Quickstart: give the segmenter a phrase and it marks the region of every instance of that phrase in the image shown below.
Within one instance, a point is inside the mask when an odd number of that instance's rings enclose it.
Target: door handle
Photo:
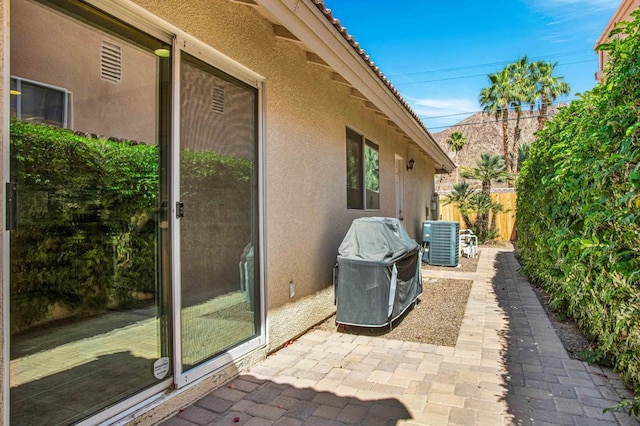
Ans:
[[[6,230],[13,230],[17,229],[17,186],[16,182],[6,182]]]

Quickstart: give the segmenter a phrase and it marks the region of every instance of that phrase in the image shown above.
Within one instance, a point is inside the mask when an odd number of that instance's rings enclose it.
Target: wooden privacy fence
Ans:
[[[516,231],[515,227],[516,215],[516,207],[517,193],[513,190],[499,190],[491,194],[492,201],[502,204],[505,212],[498,214],[496,220],[496,228],[498,232],[498,240],[509,241],[516,240]],[[447,194],[441,194],[439,198],[439,202],[440,220],[447,221],[458,221],[460,224],[460,229],[467,229],[459,210],[454,203],[445,206],[443,200]],[[475,214],[470,216],[472,223],[475,218]]]

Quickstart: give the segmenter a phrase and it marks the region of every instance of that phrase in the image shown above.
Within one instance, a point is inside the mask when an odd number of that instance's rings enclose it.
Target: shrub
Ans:
[[[610,51],[611,60],[606,71],[605,81],[560,111],[537,136],[517,182],[518,195],[517,218],[518,242],[526,274],[551,294],[553,308],[574,318],[585,333],[597,343],[599,352],[605,357],[614,359],[615,368],[628,383],[638,389],[640,382],[640,251],[640,121],[638,100],[640,96],[640,21],[636,11],[633,22],[622,24],[617,31],[622,32],[624,37],[614,39],[602,48]]]

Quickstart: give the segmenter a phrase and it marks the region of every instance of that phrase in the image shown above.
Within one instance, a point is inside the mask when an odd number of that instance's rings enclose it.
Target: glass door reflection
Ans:
[[[180,89],[180,196],[183,214],[179,221],[180,231],[180,254],[182,371],[188,370],[256,336],[258,332],[259,305],[256,273],[258,269],[257,244],[257,90],[184,53],[181,58]]]
[[[161,224],[166,222],[167,188],[165,162],[168,128],[165,109],[169,98],[170,60],[153,54],[157,48],[172,49],[169,45],[135,30],[77,1],[56,1],[56,9],[29,0],[11,0],[11,117],[10,129],[11,179],[17,186],[16,224],[10,232],[11,324],[10,349],[10,424],[47,425],[76,423],[171,378],[171,361],[167,288],[169,275],[165,273],[168,243]]]

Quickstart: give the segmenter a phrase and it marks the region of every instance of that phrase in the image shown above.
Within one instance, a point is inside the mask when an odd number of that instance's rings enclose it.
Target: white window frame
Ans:
[[[68,128],[74,123],[69,123],[69,115],[71,93],[66,88],[53,85],[12,75],[10,78],[16,81],[16,89],[18,92],[22,92],[22,83],[25,82],[33,85],[63,93],[63,103],[62,108],[63,112],[62,123],[62,128]],[[16,115],[19,120],[22,115],[22,95],[10,95],[12,96],[16,96]]]
[[[349,158],[348,145],[350,141],[346,135],[349,131],[359,136],[360,142],[361,154],[360,158],[361,166],[359,173],[362,180],[361,196],[362,208],[354,207],[349,207],[349,199],[347,193],[347,210],[352,211],[381,211],[380,186],[380,144],[365,135],[364,133],[357,130],[352,127],[347,126],[345,132],[345,141],[347,148],[345,161],[348,163]],[[378,157],[378,208],[371,208],[367,206],[367,195],[366,178],[367,168],[366,161],[366,150],[369,145],[375,146]],[[347,192],[349,191],[348,182],[348,175],[345,183]],[[348,173],[347,169],[344,173]]]

